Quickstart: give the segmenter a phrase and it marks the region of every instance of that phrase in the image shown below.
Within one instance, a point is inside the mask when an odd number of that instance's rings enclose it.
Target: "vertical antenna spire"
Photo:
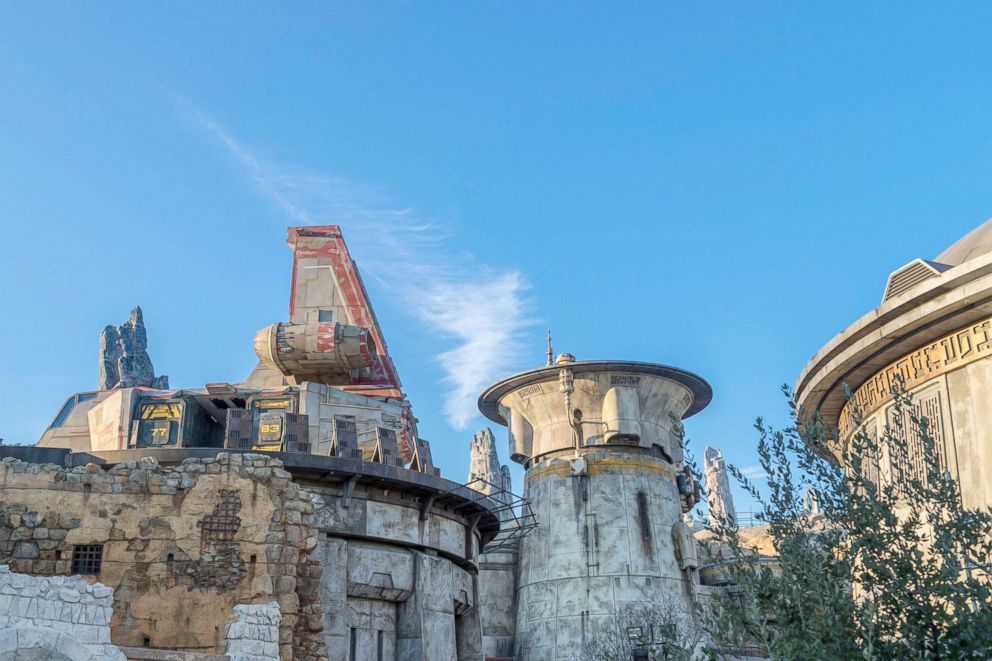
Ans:
[[[553,366],[553,354],[551,332],[550,328],[548,328],[547,333],[546,366]]]

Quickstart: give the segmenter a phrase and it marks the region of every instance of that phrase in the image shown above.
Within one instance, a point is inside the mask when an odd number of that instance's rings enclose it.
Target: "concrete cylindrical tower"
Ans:
[[[694,503],[693,481],[684,474],[682,449],[671,418],[682,419],[702,410],[712,398],[710,386],[701,378],[689,372],[657,364],[617,361],[577,361],[563,353],[554,365],[511,376],[489,387],[478,400],[485,416],[508,427],[511,459],[525,465],[525,492],[539,524],[521,543],[517,599],[516,647],[521,661],[582,659],[584,647],[603,631],[614,629],[614,616],[628,603],[687,604],[692,597],[696,553],[682,519],[683,510]]]

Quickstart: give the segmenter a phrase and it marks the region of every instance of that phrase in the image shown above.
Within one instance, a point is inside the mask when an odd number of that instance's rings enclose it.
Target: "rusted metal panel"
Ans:
[[[226,413],[225,448],[247,449],[251,449],[253,444],[253,428],[251,411],[244,409],[228,409]]]
[[[285,413],[285,424],[283,442],[284,451],[291,452],[310,453],[308,416],[304,414]]]

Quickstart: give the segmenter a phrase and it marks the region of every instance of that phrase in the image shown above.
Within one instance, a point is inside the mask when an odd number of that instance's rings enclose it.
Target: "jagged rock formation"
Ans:
[[[507,494],[512,493],[512,479],[510,474],[510,470],[508,465],[501,465],[502,483],[502,488]]]
[[[511,478],[508,466],[500,464],[496,448],[494,434],[490,428],[486,428],[473,435],[470,447],[470,464],[468,476],[468,481],[473,488],[489,496],[494,500],[501,503],[508,504],[510,496]],[[513,517],[509,510],[504,510],[499,513],[501,520],[505,521]]]
[[[147,335],[140,306],[131,311],[129,319],[118,327],[107,325],[100,334],[99,365],[99,388],[103,390],[121,387],[135,387],[140,386],[164,389],[169,387],[167,376],[155,376],[154,369],[147,350]]]
[[[818,494],[814,489],[808,487],[804,493],[803,500],[803,511],[809,516],[813,517],[818,515],[821,513]]]
[[[727,472],[722,452],[717,449],[706,447],[704,454],[704,486],[707,496],[710,520],[714,522],[718,520],[728,520],[736,515]]]

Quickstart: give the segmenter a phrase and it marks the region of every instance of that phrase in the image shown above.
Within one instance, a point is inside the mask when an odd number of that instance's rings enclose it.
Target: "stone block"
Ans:
[[[12,556],[13,558],[22,559],[35,559],[40,557],[38,546],[34,543],[23,541],[21,541],[16,543],[13,549]]]

